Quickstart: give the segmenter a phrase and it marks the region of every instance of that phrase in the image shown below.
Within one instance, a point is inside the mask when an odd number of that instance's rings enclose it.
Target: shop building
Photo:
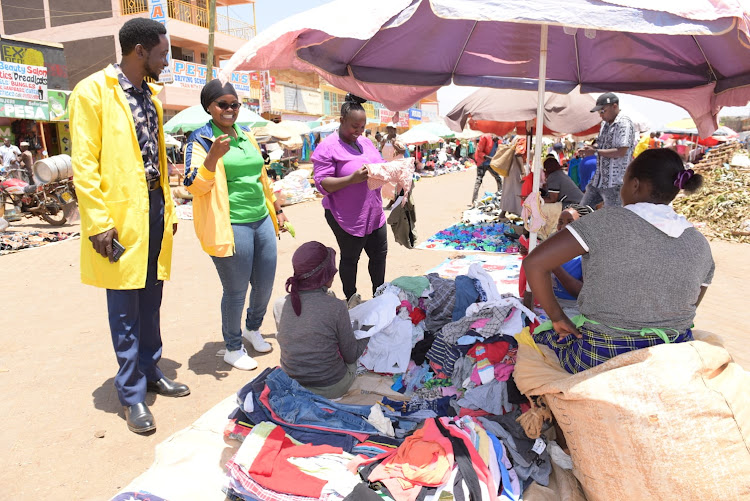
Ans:
[[[67,125],[68,72],[62,44],[32,40],[13,36],[0,35],[0,138],[8,137],[14,145],[18,146],[23,141],[28,142],[36,160],[45,154],[50,156],[70,152],[70,137]]]
[[[50,0],[49,0],[10,0],[0,2],[0,32],[15,36],[62,44],[66,62],[70,90],[81,80],[111,63],[117,62],[121,53],[117,34],[121,26],[133,16],[158,18],[153,11],[153,5],[160,5],[170,38],[172,53],[171,69],[177,79],[172,83],[166,84],[159,97],[164,104],[166,121],[182,109],[199,103],[199,94],[205,80],[208,47],[208,0]],[[214,66],[220,66],[221,61],[227,59],[247,41],[256,35],[256,26],[254,18],[254,2],[250,0],[217,0]],[[253,20],[242,20],[233,8],[239,5],[253,6]]]

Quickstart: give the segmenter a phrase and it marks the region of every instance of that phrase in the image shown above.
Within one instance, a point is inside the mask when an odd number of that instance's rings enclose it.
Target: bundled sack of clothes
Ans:
[[[587,498],[592,501],[619,499],[749,499],[750,492],[750,375],[734,362],[717,336],[694,330],[695,341],[677,344],[664,344],[619,355],[596,367],[571,375],[561,368],[555,354],[548,347],[520,342],[514,377],[520,390],[530,396],[543,396],[563,432],[572,456],[575,474],[581,483]]]

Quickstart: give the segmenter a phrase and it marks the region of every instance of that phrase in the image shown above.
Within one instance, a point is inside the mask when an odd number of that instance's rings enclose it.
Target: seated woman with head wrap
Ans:
[[[309,390],[327,398],[339,398],[348,391],[355,378],[356,361],[365,349],[368,339],[356,340],[351,325],[346,303],[328,294],[328,289],[332,284],[337,272],[335,264],[336,251],[318,242],[306,242],[296,250],[292,259],[294,274],[286,283],[287,295],[281,311],[277,338],[281,351],[280,359],[282,368],[287,374]]]

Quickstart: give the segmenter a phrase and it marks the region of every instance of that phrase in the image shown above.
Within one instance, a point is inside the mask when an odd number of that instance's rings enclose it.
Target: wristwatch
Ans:
[[[281,209],[277,211],[276,210],[276,215],[283,214],[283,210]]]

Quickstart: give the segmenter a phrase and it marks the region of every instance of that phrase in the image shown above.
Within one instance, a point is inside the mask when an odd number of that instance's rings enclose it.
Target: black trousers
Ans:
[[[387,250],[387,229],[385,224],[371,233],[361,237],[353,236],[340,227],[330,210],[325,210],[325,218],[332,230],[338,242],[340,254],[339,272],[345,296],[348,301],[357,291],[356,286],[358,262],[363,249],[369,258],[368,269],[372,283],[373,293],[385,280],[385,274]]]

